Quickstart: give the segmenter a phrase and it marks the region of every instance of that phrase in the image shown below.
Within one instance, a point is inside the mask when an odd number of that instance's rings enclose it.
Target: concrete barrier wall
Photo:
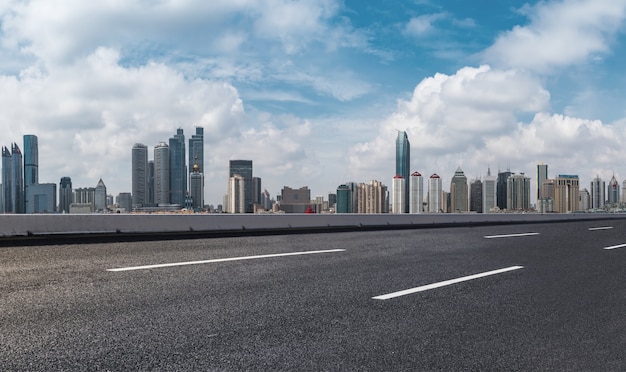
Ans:
[[[489,224],[546,222],[603,219],[626,218],[626,215],[618,214],[422,214],[418,215],[404,214],[260,214],[162,214],[146,215],[124,214],[64,214],[62,215],[0,215],[0,237],[36,235],[116,233],[166,233],[187,232],[286,229],[318,229],[322,228],[402,226],[411,225],[421,226],[443,224]]]

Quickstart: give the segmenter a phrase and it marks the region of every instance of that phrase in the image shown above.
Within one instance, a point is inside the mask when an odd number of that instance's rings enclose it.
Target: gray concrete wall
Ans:
[[[549,222],[581,220],[626,218],[623,214],[422,214],[418,215],[404,214],[276,214],[192,214],[170,215],[162,214],[146,215],[124,214],[71,214],[43,215],[0,215],[0,237],[36,235],[116,233],[158,233],[229,231],[282,229],[315,229],[349,227],[383,227],[415,225],[415,227],[442,224],[487,224]]]

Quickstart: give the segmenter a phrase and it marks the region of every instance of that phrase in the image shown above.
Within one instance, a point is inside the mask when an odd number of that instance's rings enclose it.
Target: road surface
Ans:
[[[626,221],[620,220],[563,223],[433,229],[121,243],[0,248],[0,369],[5,370],[372,370],[537,370],[626,371]]]

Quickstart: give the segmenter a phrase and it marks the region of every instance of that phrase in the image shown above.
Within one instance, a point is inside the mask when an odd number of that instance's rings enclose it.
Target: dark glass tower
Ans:
[[[28,205],[34,201],[29,200],[29,194],[28,189],[31,185],[38,184],[38,138],[34,135],[23,135],[24,150],[23,154],[24,168],[24,184],[25,206],[25,211],[33,210]]]
[[[12,212],[15,213],[21,214],[25,213],[25,208],[23,166],[23,157],[19,146],[15,143],[12,144],[11,165],[11,178],[12,182],[11,187],[11,192]]]
[[[170,186],[170,203],[184,206],[187,187],[187,176],[186,157],[185,140],[182,127],[177,130],[176,135],[169,139]]]
[[[507,209],[507,196],[508,198],[507,189],[507,179],[513,174],[508,169],[507,171],[498,173],[496,186],[497,190],[496,193],[497,205],[500,210],[504,210]]]
[[[199,170],[198,168],[199,173],[204,173],[204,151],[203,153],[204,146],[203,135],[204,131],[203,127],[196,127],[196,133],[192,135],[189,141],[189,148],[188,169],[193,173],[194,164],[198,164]]]
[[[70,177],[62,177],[60,181],[59,194],[59,213],[70,213],[70,205],[72,202],[72,183]]]
[[[244,197],[245,213],[253,213],[253,195],[252,197],[253,190],[252,181],[253,167],[252,160],[229,160],[229,178],[238,175],[244,178]]]
[[[396,175],[402,176],[405,180],[409,180],[410,172],[410,145],[406,131],[399,131],[396,141]],[[409,211],[409,188],[405,186],[405,211]]]
[[[188,165],[190,185],[189,191],[192,195],[192,189],[194,194],[198,194],[194,199],[194,207],[200,202],[199,208],[203,208],[204,198],[204,131],[203,127],[195,127],[196,131],[189,140],[189,148]],[[191,185],[192,179],[194,180],[194,185]]]
[[[132,149],[131,169],[132,183],[132,205],[138,207],[144,206],[147,204],[148,188],[148,149],[146,145],[137,142]]]
[[[12,211],[11,191],[12,187],[12,182],[11,177],[12,173],[11,162],[11,153],[9,149],[4,145],[2,148],[2,203],[3,201],[2,210],[3,213],[11,213]]]

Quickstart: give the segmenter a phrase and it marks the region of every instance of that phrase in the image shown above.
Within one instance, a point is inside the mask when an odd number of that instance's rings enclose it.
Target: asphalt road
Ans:
[[[43,370],[399,370],[513,370],[626,371],[626,245],[626,220],[565,223],[441,229],[251,237],[135,243],[93,244],[0,248],[0,370],[32,371]]]

